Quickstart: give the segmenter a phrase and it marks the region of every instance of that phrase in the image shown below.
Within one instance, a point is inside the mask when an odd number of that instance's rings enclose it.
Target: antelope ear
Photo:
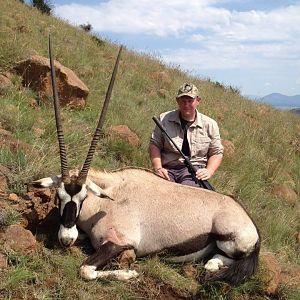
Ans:
[[[96,195],[96,196],[101,197],[107,198],[114,201],[115,200],[106,193],[108,192],[106,192],[101,188],[93,182],[91,180],[87,179],[86,181],[86,185],[89,190]]]
[[[57,176],[48,177],[37,180],[32,182],[31,184],[35,187],[45,187],[43,188],[50,187],[58,187],[61,182],[61,175],[57,175]]]

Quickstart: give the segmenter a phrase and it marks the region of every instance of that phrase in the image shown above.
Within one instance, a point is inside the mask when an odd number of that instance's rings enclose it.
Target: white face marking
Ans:
[[[60,200],[61,200],[60,210],[60,214],[62,217],[64,209],[64,208],[66,204],[70,201],[71,201],[71,197],[66,191],[64,185],[64,183],[62,182],[60,187],[57,190],[58,195]]]
[[[73,227],[69,228],[67,228],[62,225],[61,225],[58,233],[58,237],[60,242],[65,246],[71,246],[76,240],[78,236],[78,231],[75,224]]]
[[[86,184],[83,184],[82,187],[81,191],[72,197],[72,202],[73,200],[76,204],[77,208],[77,212],[76,216],[78,216],[80,211],[80,206],[81,202],[85,199],[87,195],[87,191]]]
[[[63,182],[62,182],[60,187],[57,189],[58,195],[61,201],[60,211],[60,215],[62,216],[66,204],[72,200],[76,205],[77,209],[76,216],[78,216],[79,215],[80,207],[81,202],[86,198],[87,192],[86,184],[83,184],[82,187],[81,191],[72,197],[66,192],[65,187]]]

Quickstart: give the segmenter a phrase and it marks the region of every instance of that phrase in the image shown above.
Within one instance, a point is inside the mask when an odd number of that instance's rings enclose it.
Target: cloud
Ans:
[[[157,0],[130,0],[126,1],[118,0],[109,0],[98,5],[92,6],[77,4],[63,5],[55,7],[55,14],[76,24],[88,21],[92,24],[95,31],[107,31],[119,33],[139,33],[156,35],[160,36],[177,35],[184,31],[197,28],[197,24],[196,20],[203,15],[209,4],[215,1],[207,1],[191,0],[188,4],[184,1],[180,0],[175,0],[164,2]]]
[[[289,6],[268,12],[258,11],[253,10],[244,12],[226,10],[226,9],[213,6],[223,1],[195,0],[191,0],[188,2],[180,0],[173,0],[164,2],[160,0],[130,0],[126,1],[120,0],[110,0],[93,6],[78,4],[63,5],[55,7],[55,13],[61,17],[67,19],[76,24],[81,24],[88,21],[92,24],[95,31],[102,31],[119,33],[144,34],[163,36],[176,36],[180,34],[187,34],[201,30],[205,30],[219,37],[232,41],[253,41],[266,40],[277,41],[288,38],[299,36],[300,5]]]
[[[62,5],[55,7],[55,14],[77,25],[89,22],[92,26],[94,31],[102,33],[107,36],[111,34],[127,35],[127,39],[135,40],[135,36],[144,35],[157,40],[161,39],[173,41],[169,49],[155,45],[156,53],[164,60],[172,64],[178,65],[187,70],[196,70],[202,74],[208,71],[223,70],[255,71],[258,77],[260,72],[269,78],[275,73],[285,76],[291,75],[290,80],[295,85],[297,71],[300,67],[300,2],[289,6],[283,5],[275,9],[261,10],[248,10],[240,11],[223,7],[234,7],[237,2],[241,5],[240,0],[192,0],[188,1],[178,0],[163,1],[159,0],[106,0],[97,5],[79,4]],[[267,81],[262,79],[261,84]]]

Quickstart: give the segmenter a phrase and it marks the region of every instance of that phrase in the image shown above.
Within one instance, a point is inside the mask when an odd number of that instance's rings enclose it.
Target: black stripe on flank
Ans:
[[[166,249],[167,253],[173,255],[179,256],[186,255],[196,252],[203,249],[204,248],[209,244],[218,240],[221,241],[227,241],[234,240],[233,234],[222,235],[211,233],[205,233],[207,234],[203,234],[179,244],[177,244]]]

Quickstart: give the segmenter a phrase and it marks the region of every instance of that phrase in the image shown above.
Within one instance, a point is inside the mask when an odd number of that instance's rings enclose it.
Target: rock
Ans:
[[[288,205],[293,206],[296,204],[298,196],[296,192],[287,185],[288,184],[282,183],[284,184],[277,184],[273,186],[273,194],[277,197],[284,199]]]
[[[8,226],[4,233],[3,240],[4,238],[4,246],[3,246],[6,251],[15,251],[25,253],[33,252],[36,249],[37,245],[35,237],[34,237],[30,231],[23,228],[22,226],[18,225],[11,225],[9,226]]]
[[[224,155],[228,156],[232,156],[233,155],[235,151],[235,147],[233,143],[234,142],[232,142],[228,140],[222,140],[222,144],[224,148]]]
[[[18,202],[20,201],[18,195],[14,194],[16,193],[13,193],[9,194],[8,199],[11,201],[19,203]]]
[[[113,139],[119,139],[123,140],[127,142],[131,145],[135,147],[139,147],[140,145],[140,141],[137,135],[128,128],[128,126],[124,125],[119,125],[115,126],[112,126],[107,129],[107,135],[111,137]]]
[[[263,272],[262,279],[265,293],[269,295],[275,295],[277,294],[280,281],[281,268],[276,258],[272,253],[267,252],[265,253],[261,253],[260,256],[260,261],[263,267]]]
[[[35,188],[29,184],[27,187],[28,191],[25,197],[26,201],[26,206],[23,210],[23,216],[27,221],[27,228],[33,232],[37,232],[37,227],[41,225],[44,232],[56,231],[56,224],[59,224],[59,219],[57,218],[56,211],[57,210],[55,200],[55,189],[43,188]]]
[[[5,74],[0,74],[0,88],[6,88],[12,86],[12,83],[9,77]]]
[[[285,266],[281,273],[280,278],[280,282],[285,285],[291,287],[300,287],[300,266],[296,265],[292,265],[288,266]]]
[[[49,59],[38,55],[34,55],[27,59],[19,62],[18,62],[14,69],[17,73],[23,77],[23,82],[24,86],[27,86],[38,92],[41,98],[52,97],[52,89],[50,69],[50,63]],[[54,63],[56,74],[56,80],[59,98],[61,105],[68,106],[73,108],[84,107],[89,91],[87,87],[76,75],[71,69],[65,67],[55,60]]]

